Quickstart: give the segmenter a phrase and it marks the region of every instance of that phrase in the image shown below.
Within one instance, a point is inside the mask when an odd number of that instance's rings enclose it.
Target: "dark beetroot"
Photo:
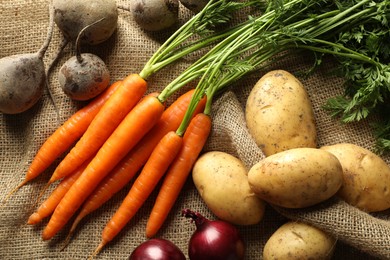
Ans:
[[[58,77],[59,82],[62,89],[66,95],[75,100],[83,101],[92,99],[104,91],[108,87],[110,80],[110,73],[106,65],[102,59],[96,55],[91,53],[81,53],[81,40],[87,29],[105,20],[103,17],[102,19],[98,20],[82,29],[76,40],[76,55],[68,59],[59,70]]]

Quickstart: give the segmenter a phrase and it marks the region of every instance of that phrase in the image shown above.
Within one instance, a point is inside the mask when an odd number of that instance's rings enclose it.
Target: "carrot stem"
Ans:
[[[227,30],[223,32],[217,32],[206,33],[212,31],[212,27],[230,21],[234,12],[246,6],[252,5],[256,4],[252,0],[247,3],[230,3],[226,1],[210,0],[202,10],[190,19],[170,36],[159,48],[146,63],[140,74],[142,78],[146,79],[160,69],[188,54],[212,44],[228,36],[230,32]],[[195,34],[200,35],[200,40],[190,42],[188,45],[182,45]]]

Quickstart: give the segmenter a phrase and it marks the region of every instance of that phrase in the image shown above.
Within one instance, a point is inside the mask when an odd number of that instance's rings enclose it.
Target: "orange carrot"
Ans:
[[[38,151],[31,164],[27,172],[24,180],[14,189],[10,193],[8,197],[27,183],[40,175],[44,171],[62,154],[67,150],[81,137],[88,127],[93,119],[106,101],[118,87],[121,83],[121,80],[114,83],[101,94],[88,104],[79,110],[74,114],[60,127],[45,141]]]
[[[160,229],[167,217],[188,177],[194,164],[205,144],[211,129],[211,118],[207,115],[200,113],[195,116],[191,121],[183,137],[183,143],[182,148],[169,168],[163,181],[150,215],[146,228],[146,234],[147,238],[153,237]]]
[[[43,219],[51,215],[61,200],[69,189],[82,173],[88,164],[90,160],[87,160],[82,166],[69,176],[65,177],[53,191],[50,195],[39,207],[34,213],[30,215],[27,224],[34,225],[38,223]]]
[[[182,144],[182,137],[178,135],[173,130],[163,137],[153,151],[141,172],[133,184],[129,192],[120,206],[106,226],[103,231],[102,240],[93,255],[98,254],[103,247],[117,235],[120,231],[131,219],[141,207],[152,192],[173,160],[180,149]]]
[[[42,235],[44,240],[50,239],[65,225],[89,195],[90,195],[100,182],[119,162],[141,139],[157,122],[164,110],[164,106],[159,99],[153,96],[146,96],[130,111],[103,145],[81,175],[72,186],[63,198],[53,213],[49,222],[45,228]]]
[[[55,170],[49,181],[49,184],[66,176],[76,169],[86,160],[95,154],[123,119],[139,101],[146,91],[147,87],[146,81],[136,74],[131,74],[123,80],[121,85],[105,103],[93,120],[87,130],[73,148],[61,162]]]
[[[135,175],[147,161],[154,148],[164,135],[171,131],[176,130],[179,126],[187,109],[194,92],[194,90],[190,90],[182,95],[165,110],[157,124],[143,138],[122,160],[109,175],[107,175],[104,179],[89,197],[83,205],[73,223],[71,227],[67,238],[67,242],[81,220],[86,216],[97,209],[123,188]],[[199,103],[195,111],[195,115],[204,109],[206,99],[204,97]]]

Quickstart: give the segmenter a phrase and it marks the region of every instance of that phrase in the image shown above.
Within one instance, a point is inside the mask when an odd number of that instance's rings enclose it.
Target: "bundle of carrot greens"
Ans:
[[[52,215],[43,233],[43,239],[51,239],[78,212],[70,231],[71,235],[81,220],[111,198],[139,173],[122,204],[104,229],[101,243],[96,250],[95,255],[132,219],[161,179],[163,182],[146,228],[147,237],[153,237],[162,225],[175,202],[194,163],[201,151],[211,130],[211,108],[215,95],[249,74],[271,65],[274,61],[297,51],[311,51],[317,65],[325,55],[332,55],[340,66],[338,71],[345,80],[345,95],[329,100],[325,107],[334,116],[340,116],[343,122],[359,121],[379,113],[383,116],[382,125],[378,126],[378,146],[382,151],[390,149],[390,116],[388,103],[390,96],[390,72],[388,62],[390,51],[389,11],[390,1],[364,0],[337,1],[331,0],[297,0],[243,1],[211,0],[202,11],[186,23],[161,46],[146,64],[140,74],[133,74],[113,84],[106,92],[79,111],[66,122],[43,144],[31,166],[25,180],[17,187],[15,191],[40,174],[70,147],[74,146],[57,167],[47,185],[62,180],[52,194],[29,219],[30,225]],[[201,49],[206,50],[202,56],[188,67],[159,93],[146,94],[148,77],[183,57]],[[245,7],[255,8],[256,14],[241,22],[220,30],[214,29],[230,21],[233,13]],[[196,88],[184,93],[167,108],[166,103],[173,94],[183,90],[190,82],[196,82]]]

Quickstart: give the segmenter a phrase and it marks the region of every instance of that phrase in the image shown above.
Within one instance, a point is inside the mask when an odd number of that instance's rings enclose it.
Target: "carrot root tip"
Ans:
[[[68,233],[67,237],[66,237],[63,245],[60,250],[61,251],[63,251],[69,244],[78,224],[82,219],[83,218],[77,217],[73,223]]]
[[[147,239],[149,239],[155,236],[156,234],[156,232],[158,229],[156,231],[151,228],[151,227],[147,225],[145,234]]]
[[[38,196],[36,200],[33,204],[33,208],[34,207],[39,204],[40,201],[46,191],[49,187],[51,183],[49,181],[44,187]]]
[[[40,222],[41,220],[41,219],[40,215],[36,212],[32,214],[31,214],[27,222],[27,224],[32,225],[34,225]]]
[[[69,232],[61,248],[60,249],[61,253],[70,243],[71,238],[72,236],[72,234],[73,233]]]
[[[43,230],[42,235],[42,240],[47,241],[45,240],[50,240],[54,235],[55,234],[51,234],[53,233],[49,231],[47,227]]]
[[[25,180],[23,181],[8,193],[4,199],[2,201],[0,205],[0,208],[4,207],[11,196],[15,193],[29,181]]]
[[[102,241],[95,250],[90,256],[88,259],[91,260],[98,255],[105,245],[107,243],[104,241]]]

